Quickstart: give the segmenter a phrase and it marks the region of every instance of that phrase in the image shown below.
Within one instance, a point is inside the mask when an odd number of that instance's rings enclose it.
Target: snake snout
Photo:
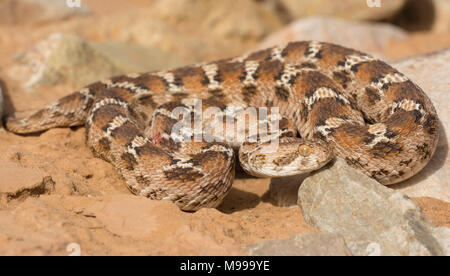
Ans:
[[[239,152],[239,157],[241,165],[246,172],[254,176],[261,177],[283,177],[297,175],[307,173],[319,169],[330,161],[333,156],[327,144],[322,141],[316,140],[306,140],[298,138],[287,137],[280,139],[278,143],[271,152],[267,152],[263,145],[256,143],[243,145]]]

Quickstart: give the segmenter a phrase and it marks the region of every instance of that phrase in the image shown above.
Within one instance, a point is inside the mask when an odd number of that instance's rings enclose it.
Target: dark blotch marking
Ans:
[[[422,144],[424,145],[419,145],[416,147],[416,151],[421,155],[421,159],[424,160],[429,158],[430,156],[431,158],[431,153],[429,149],[429,145],[426,143]]]
[[[275,87],[275,94],[279,100],[286,101],[288,100],[290,95],[289,91],[285,88],[280,86],[276,86],[278,87]]]
[[[364,135],[364,137],[363,142],[367,144],[370,144],[375,138],[377,136],[368,132]]]
[[[429,114],[426,119],[424,124],[424,128],[428,134],[433,135],[437,133],[439,125],[438,120],[438,118],[434,115]]]
[[[106,152],[110,151],[111,147],[110,148],[111,142],[105,137],[101,139],[98,142],[99,147],[101,147],[103,152],[104,151]]]
[[[273,163],[278,166],[284,166],[289,164],[294,160],[297,158],[297,154],[293,153],[295,154],[290,154],[279,157],[273,160]],[[264,161],[265,157],[266,156],[262,155],[261,158],[264,157],[261,161]]]
[[[400,153],[404,150],[403,149],[400,144],[396,143],[386,142],[378,142],[378,143],[374,145],[372,149],[370,149],[370,151],[374,157],[379,157],[377,158],[384,157],[390,154],[396,154]]]
[[[125,168],[130,171],[134,170],[134,168],[137,164],[138,165],[137,161],[134,156],[130,153],[125,153],[121,155],[121,158],[125,165]]]
[[[383,169],[381,169],[377,171],[372,171],[371,174],[372,178],[376,178],[375,179],[383,177],[388,175],[388,171]]]
[[[154,108],[158,105],[153,101],[152,96],[153,95],[147,95],[140,97],[138,100],[139,103],[144,105],[149,106],[153,108]]]
[[[211,94],[211,97],[209,98],[224,98],[225,96],[222,89],[218,88],[217,89],[213,89],[208,91],[209,94]]]
[[[139,134],[139,131],[131,122],[127,121],[121,126],[111,131],[111,137],[131,137],[133,138]]]
[[[384,135],[386,137],[389,139],[391,139],[397,136],[398,134],[398,133],[394,131],[388,127],[387,127],[386,131]]]
[[[348,84],[351,80],[351,79],[348,72],[346,71],[335,71],[337,72],[333,72],[333,79],[340,84],[343,88],[347,88]]]
[[[414,160],[410,159],[408,160],[403,160],[399,162],[400,165],[404,165],[407,166]]]
[[[378,101],[382,100],[381,99],[380,95],[377,93],[379,92],[374,89],[369,87],[366,87],[365,91],[368,99],[369,103],[374,104]]]
[[[297,69],[309,68],[312,69],[317,69],[317,66],[315,64],[308,62],[305,62],[301,63],[298,67],[297,65]]]
[[[355,158],[350,157],[346,157],[345,160],[347,164],[354,167],[361,168],[365,167],[368,164],[362,164],[360,159],[359,157],[355,159]]]
[[[169,180],[188,181],[195,181],[205,176],[201,173],[197,171],[192,168],[175,168],[175,169],[164,171],[165,177]]]
[[[253,97],[257,94],[258,90],[257,90],[256,86],[252,85],[249,85],[242,88],[242,93],[244,97],[244,101],[247,103],[249,103]]]

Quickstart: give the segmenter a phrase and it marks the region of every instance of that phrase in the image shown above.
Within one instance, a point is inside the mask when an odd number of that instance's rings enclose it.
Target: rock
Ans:
[[[299,175],[290,177],[276,178],[272,178],[270,181],[269,192],[269,196],[272,203],[277,206],[284,207],[291,207],[297,205],[297,198],[298,190],[302,182],[309,174]]]
[[[298,193],[300,206],[306,222],[322,231],[339,234],[343,236],[352,254],[360,256],[369,255],[445,255],[443,247],[433,233],[434,225],[420,212],[420,208],[402,193],[384,186],[357,170],[349,166],[342,159],[338,159],[335,163],[314,173],[303,181]]]
[[[80,87],[105,78],[125,73],[125,70],[119,68],[103,54],[76,36],[54,33],[47,38],[37,43],[31,51],[16,57],[17,64],[12,66],[9,70],[10,77],[20,80],[26,88],[30,89],[42,85],[51,86],[67,82],[77,87]]]
[[[2,0],[0,3],[0,24],[35,24],[66,19],[73,16],[84,15],[89,13],[89,8],[84,3],[79,7],[69,7],[66,0]],[[78,2],[75,0],[71,2]]]
[[[356,49],[376,56],[382,58],[383,53],[392,41],[399,41],[403,40],[407,37],[406,33],[399,28],[392,25],[381,23],[368,23],[334,18],[318,17],[310,17],[312,18],[301,19],[290,24],[279,31],[272,34],[262,41],[257,48],[262,49],[279,44],[287,43],[291,41],[310,40],[325,41]]]
[[[287,239],[281,240],[276,239],[259,242],[249,245],[245,249],[250,256],[350,256],[351,253],[347,247],[344,239],[341,235],[325,233],[313,233],[311,234],[299,234]]]
[[[392,0],[388,1],[378,0],[343,0],[339,1],[327,0],[318,0],[314,1],[304,0],[280,0],[285,6],[288,11],[290,11],[293,17],[297,18],[320,15],[339,17],[348,19],[365,20],[378,20],[388,18],[400,10],[406,1],[404,0]]]
[[[450,49],[447,49],[409,58],[391,64],[401,72],[408,76],[411,80],[421,87],[431,99],[437,111],[441,124],[438,146],[434,155],[427,166],[423,170],[413,177],[403,182],[389,187],[403,192],[411,197],[433,197],[450,203],[450,180],[448,176],[450,169],[449,141],[448,132],[450,129],[450,109],[447,107],[450,100],[449,90],[450,92],[450,83],[447,78],[450,74]]]
[[[22,200],[31,196],[38,196],[43,194],[47,194],[54,190],[54,183],[51,177],[36,169],[23,168],[12,162],[0,161],[0,174],[1,178],[0,191],[0,202],[6,203],[12,200],[18,199]]]
[[[450,228],[448,227],[438,227],[434,229],[434,234],[442,246],[442,247],[444,250],[446,256],[450,256]]]

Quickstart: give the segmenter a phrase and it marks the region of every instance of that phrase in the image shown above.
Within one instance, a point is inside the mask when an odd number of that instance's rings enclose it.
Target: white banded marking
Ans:
[[[218,68],[217,64],[213,63],[208,64],[204,65],[203,64],[202,68],[205,74],[208,79],[209,83],[208,82],[208,87],[210,90],[219,89],[221,88],[221,86],[219,82],[215,80],[215,76],[216,77],[218,72]]]
[[[346,98],[342,95],[338,94],[333,90],[329,88],[325,87],[320,87],[322,88],[319,88],[314,92],[312,96],[305,98],[305,102],[310,110],[311,110],[313,104],[321,99],[328,98],[334,98],[342,100],[345,104],[350,104],[347,98]]]
[[[344,65],[339,67],[341,69],[343,69],[347,71],[353,69],[351,68],[355,66],[364,63],[376,61],[377,59],[373,57],[363,54],[359,54],[355,55],[350,55],[345,57],[345,61]]]
[[[175,77],[173,73],[171,72],[167,72],[167,71],[165,72],[161,72],[157,73],[157,76],[162,77],[167,83],[169,87],[169,92],[175,93],[183,91],[183,87],[177,86],[175,83]]]
[[[369,86],[369,88],[372,88],[378,91],[379,95],[383,97],[385,96],[383,89],[383,86],[387,84],[403,83],[409,80],[407,77],[399,73],[395,73],[391,74],[388,74],[384,77],[377,80],[376,82],[372,82]]]
[[[318,58],[316,57],[317,55],[320,51],[322,47],[322,45],[320,42],[316,41],[311,41],[308,46],[307,51],[309,52],[305,59],[309,62],[313,62],[312,63],[316,62]]]
[[[256,85],[256,81],[254,77],[254,75],[257,70],[259,66],[259,62],[257,61],[253,61],[253,60],[251,61],[246,61],[245,64],[245,68],[246,76],[244,81],[243,82],[244,85],[247,86],[252,85]]]
[[[282,56],[282,51],[283,51],[285,47],[284,45],[282,46],[276,46],[271,49],[271,59],[272,61],[277,60],[281,61],[279,62],[283,62],[285,61],[283,57]]]

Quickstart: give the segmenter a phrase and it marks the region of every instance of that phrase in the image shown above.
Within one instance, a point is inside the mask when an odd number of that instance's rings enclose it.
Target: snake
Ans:
[[[168,199],[175,203],[181,210],[188,211],[217,207],[229,192],[234,179],[237,159],[245,171],[256,176],[269,177],[283,177],[317,170],[335,158],[343,158],[348,164],[384,185],[394,184],[412,177],[428,163],[436,148],[439,130],[439,119],[431,101],[419,86],[385,62],[362,52],[331,43],[315,41],[297,41],[212,62],[205,62],[168,70],[117,76],[88,85],[40,109],[29,112],[14,112],[3,117],[6,130],[19,134],[40,132],[57,127],[86,126],[86,143],[95,155],[112,164],[133,194],[157,200]],[[235,122],[245,119],[240,130],[236,127],[219,136],[226,122]],[[200,125],[185,118],[202,119],[212,109],[221,120],[200,120]],[[264,123],[278,122],[276,126],[264,129]],[[245,133],[238,140],[232,131]],[[202,135],[211,132],[211,128],[215,132],[206,139]],[[271,152],[266,147],[275,145]],[[253,133],[252,128],[257,128],[258,134]]]

